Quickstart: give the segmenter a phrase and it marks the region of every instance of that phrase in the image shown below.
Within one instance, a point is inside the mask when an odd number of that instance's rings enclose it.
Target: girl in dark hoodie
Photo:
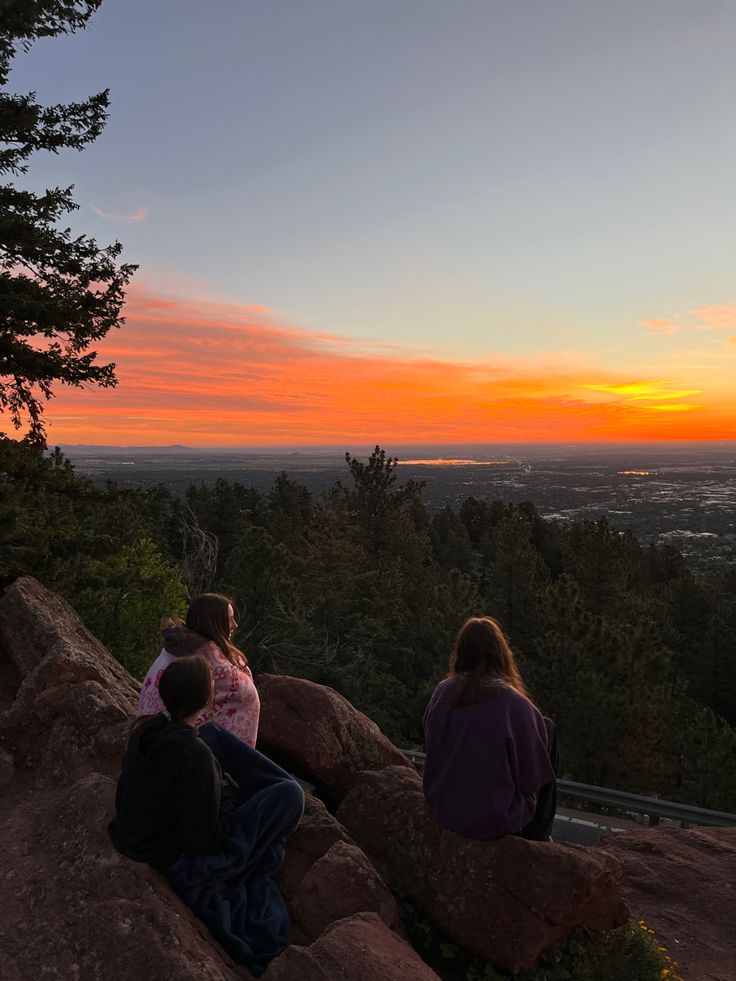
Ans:
[[[135,860],[146,862],[169,877],[170,883],[235,959],[245,964],[257,975],[286,945],[288,913],[272,877],[283,860],[283,841],[297,826],[303,809],[303,791],[290,775],[236,737],[212,723],[203,727],[205,734],[214,735],[219,758],[226,763],[226,775],[194,723],[214,695],[216,681],[206,658],[190,656],[175,660],[160,676],[158,689],[165,710],[157,715],[137,720],[131,733],[116,791],[116,814],[108,828],[113,843],[120,852]]]

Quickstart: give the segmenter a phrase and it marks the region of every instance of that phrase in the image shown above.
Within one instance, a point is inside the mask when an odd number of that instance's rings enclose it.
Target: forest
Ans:
[[[26,441],[0,437],[0,585],[27,573],[70,600],[89,627],[138,679],[159,651],[161,619],[185,613],[188,597],[209,589],[232,596],[239,624],[235,641],[246,652],[255,675],[266,672],[291,674],[333,686],[369,715],[399,745],[421,747],[421,714],[434,687],[446,672],[454,634],[467,615],[494,615],[508,634],[534,701],[559,725],[563,759],[561,777],[726,810],[736,810],[736,567],[726,562],[696,574],[673,547],[648,545],[602,521],[557,522],[541,520],[532,503],[517,505],[468,497],[456,508],[428,509],[423,500],[421,482],[399,480],[395,461],[378,447],[366,461],[346,456],[345,474],[326,492],[316,497],[283,472],[266,494],[230,479],[190,486],[180,499],[160,487],[145,490],[123,489],[110,481],[103,489],[80,477],[58,450],[48,453]]]

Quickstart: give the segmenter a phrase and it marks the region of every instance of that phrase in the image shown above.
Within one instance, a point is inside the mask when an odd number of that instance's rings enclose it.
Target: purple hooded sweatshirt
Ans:
[[[453,677],[438,684],[424,715],[426,758],[424,777],[425,799],[440,823],[449,830],[468,838],[493,839],[518,832],[533,818],[539,789],[554,780],[555,774],[547,753],[547,731],[542,716],[529,700],[503,684],[485,690],[482,698],[473,704],[455,708],[461,679]]]

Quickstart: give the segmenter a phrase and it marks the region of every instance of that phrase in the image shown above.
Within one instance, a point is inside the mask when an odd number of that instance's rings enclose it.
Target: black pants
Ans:
[[[521,832],[522,837],[530,840],[545,841],[549,839],[555,817],[557,801],[557,790],[556,781],[552,781],[541,788],[537,795],[537,803],[534,816]],[[559,770],[559,741],[556,727],[552,719],[544,718],[548,739],[548,753],[555,775]]]

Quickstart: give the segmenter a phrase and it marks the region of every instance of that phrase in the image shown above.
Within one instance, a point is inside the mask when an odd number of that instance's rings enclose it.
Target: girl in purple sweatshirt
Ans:
[[[451,657],[449,674],[437,687],[424,714],[426,757],[424,776],[424,797],[442,826],[468,838],[493,839],[512,833],[546,841],[554,818],[556,755],[556,738],[552,723],[544,719],[528,696],[512,652],[498,624],[491,617],[470,618],[459,631]]]

